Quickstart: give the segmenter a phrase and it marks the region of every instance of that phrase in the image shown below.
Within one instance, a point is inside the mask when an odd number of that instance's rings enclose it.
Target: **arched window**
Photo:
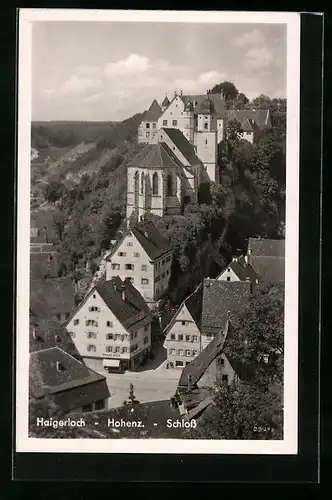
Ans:
[[[167,196],[172,196],[173,194],[173,183],[172,176],[173,175],[169,174],[167,176]]]
[[[204,124],[204,128],[207,129],[208,129],[208,124],[206,121]]]
[[[144,192],[144,173],[142,173],[141,176],[141,194],[145,193]]]
[[[138,205],[139,187],[139,173],[137,172],[135,173],[134,184],[134,198],[135,196],[134,203],[136,207]]]
[[[158,183],[158,174],[155,172],[153,175],[153,193],[154,195],[158,195],[158,190],[159,192],[158,186],[159,188]]]

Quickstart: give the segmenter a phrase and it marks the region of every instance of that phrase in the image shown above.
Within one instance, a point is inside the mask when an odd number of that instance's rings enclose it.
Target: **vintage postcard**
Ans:
[[[300,19],[299,13],[154,11],[23,9],[19,11],[18,91],[17,265],[16,452],[297,454],[299,133]]]

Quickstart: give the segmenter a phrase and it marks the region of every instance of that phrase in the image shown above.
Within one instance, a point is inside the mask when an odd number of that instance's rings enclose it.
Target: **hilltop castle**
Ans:
[[[230,120],[237,120],[241,125],[243,138],[251,142],[257,130],[270,124],[269,110],[227,110],[221,94],[190,95],[176,94],[170,102],[167,95],[160,106],[155,99],[138,127],[138,142],[146,145],[127,166],[127,219],[133,216],[139,221],[146,212],[161,216],[165,214],[180,214],[187,203],[197,201],[198,187],[202,182],[219,182],[219,174],[217,160],[218,144],[224,139],[225,123]]]

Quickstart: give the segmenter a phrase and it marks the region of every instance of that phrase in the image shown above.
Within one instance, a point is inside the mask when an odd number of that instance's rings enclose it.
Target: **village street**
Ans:
[[[129,395],[130,385],[132,383],[134,387],[134,394],[137,400],[143,403],[155,401],[168,400],[174,395],[182,371],[174,369],[166,369],[166,352],[159,342],[154,350],[154,358],[148,361],[136,371],[127,371],[124,373],[113,373],[106,375],[108,385],[111,395],[109,402],[109,407],[114,408],[122,405]]]
[[[114,408],[122,405],[124,400],[128,399],[129,393],[129,387],[132,382],[134,389],[134,394],[137,400],[142,403],[165,400],[169,400],[175,393],[179,378],[181,374],[181,370],[173,370],[159,369],[136,372],[126,372],[123,374],[110,374],[106,376],[108,385],[111,395],[109,402],[109,407]]]

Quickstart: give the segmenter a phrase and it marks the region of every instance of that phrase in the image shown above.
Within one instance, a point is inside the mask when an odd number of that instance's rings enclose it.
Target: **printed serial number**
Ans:
[[[273,428],[269,427],[259,426],[254,426],[253,431],[256,432],[273,432]]]

